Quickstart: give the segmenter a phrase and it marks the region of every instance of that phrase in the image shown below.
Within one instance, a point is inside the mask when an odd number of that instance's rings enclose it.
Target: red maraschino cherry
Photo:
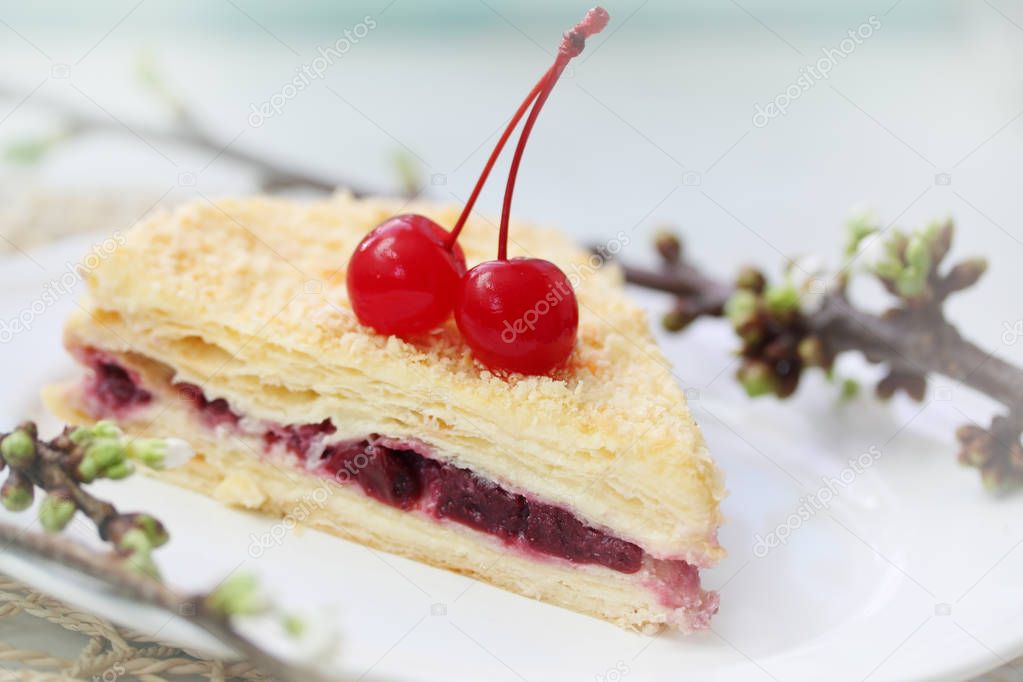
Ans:
[[[350,301],[360,322],[380,333],[408,337],[427,331],[443,323],[451,314],[457,296],[458,286],[451,288],[447,263],[452,260],[460,278],[466,269],[465,258],[456,242],[495,163],[513,131],[548,81],[553,66],[537,82],[520,105],[496,144],[455,225],[450,233],[424,215],[410,214],[390,218],[367,234],[351,256],[346,281]],[[410,238],[416,243],[394,247],[394,239],[406,238],[409,223],[419,224],[418,235]],[[425,231],[437,235],[437,240],[420,238]],[[408,263],[409,257],[422,260],[421,264]],[[436,264],[438,270],[421,266],[425,264]]]
[[[463,336],[478,360],[491,369],[534,375],[545,374],[564,364],[574,348],[578,324],[578,307],[572,287],[564,273],[550,261],[534,258],[514,258],[509,260],[495,260],[482,263],[468,272],[463,282],[460,298],[455,307],[456,322]]]
[[[490,264],[498,270],[512,263],[510,273],[531,271],[525,280],[511,277],[509,286],[519,287],[533,306],[523,312],[522,324],[533,325],[528,334],[518,334],[520,349],[535,348],[528,353],[512,353],[532,357],[534,362],[499,363],[500,353],[488,353],[481,345],[488,342],[466,339],[477,355],[494,368],[540,374],[564,362],[573,347],[578,323],[577,305],[568,279],[552,264],[534,259],[506,259],[506,254],[511,196],[524,147],[540,109],[568,62],[582,51],[586,38],[603,30],[609,18],[606,11],[598,7],[589,11],[583,21],[564,35],[556,61],[538,81],[519,106],[493,150],[457,222],[450,233],[425,216],[410,214],[392,217],[367,234],[351,256],[346,279],[350,302],[359,321],[381,333],[409,338],[443,324],[467,289],[457,281],[465,272],[465,258],[456,242],[500,153],[523,116],[532,105],[511,166],[504,203],[498,260]],[[553,291],[562,292],[549,300],[568,303],[555,316],[545,312],[543,322],[531,323],[533,311],[545,308],[541,300]],[[560,319],[560,341],[550,333]],[[473,313],[467,312],[465,323],[470,326]],[[537,288],[538,283],[548,287],[543,293]],[[510,293],[508,302],[514,302],[516,295]],[[475,336],[486,336],[480,327]],[[491,302],[505,299],[491,295]],[[498,324],[499,335],[505,330]]]
[[[506,258],[511,205],[517,174],[526,144],[539,113],[568,62],[583,50],[586,38],[601,31],[608,24],[609,16],[603,8],[597,7],[590,10],[581,22],[564,36],[556,60],[543,79],[544,83],[526,120],[510,166],[501,219],[497,260],[480,263],[465,275],[455,307],[455,318],[462,335],[478,360],[492,369],[536,375],[549,373],[567,361],[574,347],[578,328],[578,304],[572,287],[566,275],[552,262],[535,258]]]
[[[446,245],[449,233],[433,221],[421,215],[407,214],[392,217],[370,232],[358,245],[349,262],[346,279],[350,302],[359,321],[380,333],[406,337],[428,331],[443,323],[450,316],[466,267],[465,257],[459,245]]]

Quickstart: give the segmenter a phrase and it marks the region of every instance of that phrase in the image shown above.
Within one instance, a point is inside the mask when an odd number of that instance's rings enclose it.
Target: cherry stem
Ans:
[[[450,251],[453,247],[468,218],[491,171],[510,136],[529,107],[536,99],[554,71],[553,64],[537,82],[527,96],[522,102],[503,132],[486,163],[484,168],[476,183],[474,188],[459,217],[444,245]]]
[[[567,61],[561,62],[560,55],[553,68],[547,83],[537,97],[534,105],[524,125],[511,163],[503,201],[502,214],[499,233],[498,260],[507,260],[507,245],[509,229],[510,212],[516,177],[526,143],[540,111],[561,74]]]
[[[602,7],[593,7],[573,29],[564,34],[555,62],[542,80],[543,85],[524,124],[510,167],[503,204],[499,236],[498,260],[507,260],[507,246],[511,205],[518,171],[526,144],[539,113],[569,61],[582,52],[586,38],[602,31],[609,19],[608,13]]]

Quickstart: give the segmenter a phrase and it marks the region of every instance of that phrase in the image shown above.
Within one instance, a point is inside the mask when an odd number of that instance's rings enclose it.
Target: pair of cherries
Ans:
[[[511,202],[520,162],[535,120],[568,62],[582,52],[586,38],[603,30],[610,18],[604,8],[594,7],[563,39],[554,63],[540,79],[516,111],[492,153],[451,233],[425,216],[413,214],[393,216],[367,234],[354,251],[347,269],[347,285],[350,301],[360,322],[380,333],[410,338],[440,326],[453,312],[457,326],[476,358],[490,369],[536,375],[545,374],[565,364],[574,347],[578,328],[578,303],[568,278],[554,263],[538,258],[507,258],[507,247]],[[465,256],[456,241],[501,150],[531,105],[509,169],[501,219],[497,260],[483,262],[467,271]]]

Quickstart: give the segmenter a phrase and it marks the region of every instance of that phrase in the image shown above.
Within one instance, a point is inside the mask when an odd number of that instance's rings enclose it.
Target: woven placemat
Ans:
[[[73,656],[46,651],[20,648],[5,641],[0,641],[0,680],[75,680],[111,682],[120,679],[137,679],[146,682],[160,682],[166,680],[209,680],[219,682],[229,680],[270,681],[271,677],[260,672],[250,663],[243,661],[225,662],[207,657],[197,652],[163,644],[145,633],[117,626],[101,618],[72,608],[53,598],[37,592],[15,580],[0,575],[0,626],[5,626],[12,620],[21,619],[16,626],[21,630],[29,629],[40,634],[38,639],[50,644],[56,637],[46,637],[47,631],[54,627],[70,632],[72,641],[78,640],[80,647]]]

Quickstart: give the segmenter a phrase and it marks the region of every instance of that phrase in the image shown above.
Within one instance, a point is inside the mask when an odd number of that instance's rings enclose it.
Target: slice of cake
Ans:
[[[198,454],[186,466],[157,475],[232,505],[287,516],[301,507],[305,524],[354,541],[481,579],[512,591],[648,632],[664,625],[687,630],[703,628],[717,608],[717,595],[701,589],[699,572],[723,556],[716,535],[723,484],[665,360],[651,337],[644,313],[624,296],[620,274],[553,232],[517,223],[511,253],[550,259],[571,278],[579,303],[578,339],[567,364],[549,376],[497,375],[475,360],[452,321],[407,341],[360,326],[347,297],[345,265],[367,231],[399,211],[414,210],[446,225],[455,221],[459,208],[337,196],[315,204],[262,198],[194,204],[150,219],[129,231],[126,242],[88,275],[88,299],[66,324],[66,347],[87,370],[78,381],[46,390],[52,411],[73,424],[113,418],[130,434],[179,436],[190,441]],[[491,255],[497,230],[489,222],[470,220],[459,240],[469,266]]]

